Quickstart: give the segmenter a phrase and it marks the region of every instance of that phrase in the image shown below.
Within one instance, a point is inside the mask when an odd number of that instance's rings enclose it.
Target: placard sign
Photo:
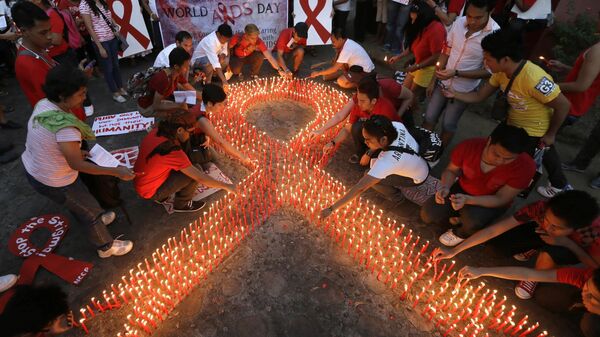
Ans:
[[[143,116],[137,111],[118,114],[95,117],[92,129],[94,133],[97,137],[130,133],[131,132],[144,131],[150,128],[154,123],[154,118],[148,118]]]
[[[304,22],[309,26],[307,42],[307,45],[322,45],[331,43],[330,39],[332,27],[333,0],[294,0],[294,23],[300,22]]]

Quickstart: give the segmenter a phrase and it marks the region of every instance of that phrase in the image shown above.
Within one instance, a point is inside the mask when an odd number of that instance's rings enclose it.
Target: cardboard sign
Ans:
[[[262,0],[252,1],[225,0],[211,1],[171,0],[156,0],[157,9],[160,22],[163,44],[166,46],[175,42],[175,34],[182,30],[188,31],[192,34],[195,46],[205,36],[216,30],[221,23],[228,23],[236,33],[243,32],[245,25],[252,23],[256,24],[260,30],[260,37],[266,44],[269,49],[273,48],[280,32],[288,26],[288,1],[266,1]]]
[[[139,0],[107,0],[107,2],[111,11],[113,21],[120,27],[120,34],[125,37],[129,46],[125,51],[119,53],[119,57],[121,58],[142,53],[146,51],[152,50],[153,46],[150,39],[150,35],[145,24]]]
[[[139,151],[139,146],[134,146],[111,151],[111,154],[119,161],[121,166],[124,166],[128,168],[133,169],[133,168],[138,157]]]
[[[123,134],[140,131],[144,131],[150,128],[154,123],[154,118],[148,118],[144,117],[137,111],[118,114],[95,117],[92,129],[96,137]]]
[[[333,0],[294,0],[294,24],[300,22],[304,22],[309,26],[307,42],[307,45],[322,45],[331,43],[330,39],[332,26]]]

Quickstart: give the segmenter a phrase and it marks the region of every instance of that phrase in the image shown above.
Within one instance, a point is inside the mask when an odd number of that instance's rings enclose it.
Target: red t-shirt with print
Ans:
[[[306,46],[306,39],[300,38],[298,42],[293,42],[293,36],[294,28],[289,28],[282,30],[277,40],[276,45],[273,51],[277,51],[280,50],[284,53],[288,53],[292,51],[299,46]]]
[[[415,57],[415,63],[421,63],[428,58],[437,53],[441,52],[446,40],[446,30],[442,23],[436,20],[434,20],[429,24],[415,40],[411,43],[411,50]]]
[[[579,246],[585,249],[588,254],[593,257],[600,257],[600,217],[598,217],[588,226],[576,230],[568,237]],[[547,208],[547,200],[541,200],[525,206],[516,212],[513,216],[519,223],[524,223],[533,221],[540,225],[545,231],[544,223],[544,219]]]
[[[232,46],[235,56],[241,58],[249,56],[252,52],[256,51],[263,52],[267,50],[267,47],[263,40],[258,37],[255,43],[251,44],[250,42],[243,38],[243,34],[235,34],[229,42],[229,46]]]
[[[62,43],[57,46],[51,46],[48,50],[48,55],[53,58],[54,57],[65,53],[69,48],[68,43],[64,38],[63,34],[65,26],[63,19],[60,15],[55,9],[51,8],[46,11],[46,12],[50,19],[51,28],[51,32],[59,35],[63,37]]]
[[[462,173],[458,181],[462,189],[467,193],[474,196],[489,195],[493,195],[497,193],[499,189],[506,185],[518,189],[526,189],[534,175],[536,168],[535,163],[531,157],[524,153],[520,154],[515,160],[505,165],[498,166],[484,174],[481,169],[481,158],[487,142],[487,138],[475,138],[466,140],[456,146],[451,155],[451,162],[460,168]]]
[[[592,277],[594,270],[590,268],[580,268],[569,267],[565,268],[560,268],[556,270],[556,278],[559,283],[569,284],[582,289],[587,281]]]
[[[400,121],[400,119],[397,115],[393,105],[388,99],[384,97],[380,97],[375,104],[371,112],[366,112],[361,110],[358,106],[358,101],[356,93],[352,98],[354,105],[350,113],[349,119],[349,123],[353,124],[360,119],[367,119],[373,115],[381,115],[386,117],[392,121]]]
[[[158,129],[154,128],[142,141],[139,150],[138,158],[134,166],[134,171],[138,174],[134,180],[134,185],[137,192],[143,198],[148,199],[155,195],[156,192],[167,179],[172,171],[179,171],[192,165],[186,153],[182,150],[173,151],[166,155],[155,154],[149,159],[146,157],[158,146],[167,140],[167,138],[157,136]]]
[[[154,94],[158,92],[162,97],[166,98],[172,95],[177,88],[177,84],[184,84],[188,82],[186,76],[182,75],[178,76],[175,80],[164,70],[162,70],[153,75],[149,82],[147,87],[148,95],[138,98],[138,102],[139,106],[143,108],[147,108],[151,106],[153,102],[154,98]]]
[[[395,79],[387,78],[382,79],[378,79],[377,82],[379,83],[383,96],[389,100],[394,106],[396,110],[401,106],[402,100],[398,99],[402,91],[402,85],[398,83]]]

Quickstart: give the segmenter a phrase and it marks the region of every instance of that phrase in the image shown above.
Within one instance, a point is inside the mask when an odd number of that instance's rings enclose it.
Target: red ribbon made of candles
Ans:
[[[326,4],[326,0],[318,0],[317,5],[314,9],[310,9],[309,0],[298,0],[301,6],[307,17],[305,22],[309,27],[313,26],[323,43],[326,43],[330,36],[330,32],[318,21],[318,16],[324,8]]]
[[[123,38],[126,38],[128,34],[132,35],[144,48],[148,47],[150,43],[150,39],[146,36],[130,23],[131,18],[132,14],[132,2],[129,0],[118,0],[123,6],[123,17],[120,17],[111,10],[113,14],[113,18],[116,24],[120,26],[120,34],[122,34]],[[114,1],[110,1],[111,9]]]

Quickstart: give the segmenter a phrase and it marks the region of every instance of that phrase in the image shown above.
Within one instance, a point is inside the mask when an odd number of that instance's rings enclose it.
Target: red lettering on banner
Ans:
[[[120,17],[113,12],[113,18],[116,24],[121,27],[120,32],[125,39],[128,34],[132,35],[140,44],[143,48],[147,49],[150,43],[150,39],[138,30],[131,24],[132,8],[132,4],[130,0],[118,0],[123,6],[123,15],[124,16]],[[111,6],[115,2],[111,1]]]
[[[313,26],[323,43],[326,43],[330,37],[330,33],[318,20],[318,16],[324,8],[326,4],[326,0],[319,0],[314,10],[310,8],[309,0],[298,0],[301,6],[307,17],[305,22],[309,27]]]
[[[11,236],[8,243],[8,248],[10,252],[17,256],[26,258],[19,272],[20,277],[17,284],[32,284],[39,267],[42,267],[61,278],[67,282],[75,284],[79,284],[94,266],[90,263],[81,261],[51,253],[58,245],[68,230],[68,223],[67,219],[60,215],[45,215],[32,218],[20,226]],[[29,240],[30,236],[37,230],[42,230],[44,229],[50,231],[50,235],[43,247],[37,247]],[[12,294],[8,292],[0,298],[0,312]]]

